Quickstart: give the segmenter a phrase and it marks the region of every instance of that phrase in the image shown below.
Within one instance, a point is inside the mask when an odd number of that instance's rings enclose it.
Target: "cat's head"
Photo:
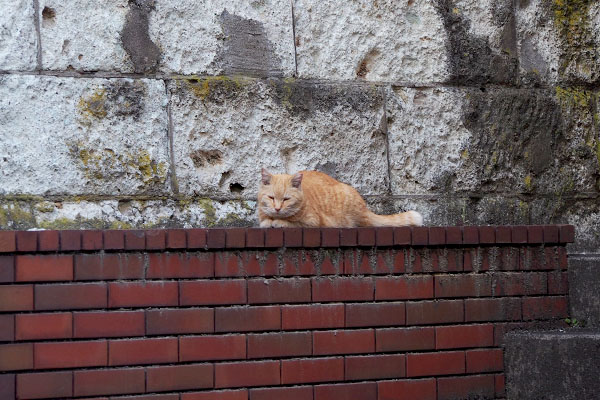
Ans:
[[[304,198],[302,190],[302,173],[297,173],[293,175],[283,174],[272,174],[263,168],[261,172],[261,183],[258,195],[258,207],[268,216],[275,219],[285,219],[297,213],[300,209]]]

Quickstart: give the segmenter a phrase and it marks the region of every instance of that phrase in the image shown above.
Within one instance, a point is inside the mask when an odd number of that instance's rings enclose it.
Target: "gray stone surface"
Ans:
[[[600,257],[583,258],[577,257],[571,257],[569,260],[569,293],[570,313],[571,317],[583,322],[588,327],[600,328]]]
[[[169,171],[166,99],[163,81],[120,79],[85,79],[9,75],[0,77],[0,184],[0,195],[80,195],[85,194],[117,196],[122,195],[149,194],[157,195],[169,190]]]
[[[174,81],[170,86],[174,132],[174,159],[179,189],[182,194],[193,195],[230,196],[237,193],[253,197],[257,193],[261,168],[265,167],[275,173],[290,173],[305,169],[318,169],[354,186],[363,194],[381,194],[387,191],[387,162],[383,115],[383,92],[376,87],[369,85],[330,85],[278,79],[263,80],[217,77],[205,79],[183,79]]]
[[[162,71],[184,74],[244,74],[252,76],[292,75],[295,71],[293,31],[291,3],[286,0],[231,1],[221,0],[206,2],[199,2],[192,0],[156,1],[156,9],[150,16],[149,30],[151,39],[158,45],[162,52]]]
[[[596,331],[585,331],[569,330],[565,332],[556,331],[546,332],[517,332],[509,333],[505,338],[505,365],[507,400],[569,400],[592,399],[597,398],[600,391],[600,334]]]
[[[38,42],[35,27],[35,20],[34,5],[33,1],[27,0],[1,0],[0,5],[0,70],[7,70],[30,71],[35,70],[37,63],[37,48]]]

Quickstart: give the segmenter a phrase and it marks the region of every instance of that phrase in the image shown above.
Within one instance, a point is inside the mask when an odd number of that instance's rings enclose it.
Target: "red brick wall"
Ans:
[[[564,243],[573,241],[573,226],[522,226],[514,227],[486,227],[346,229],[220,229],[204,230],[0,232],[0,399],[73,398],[95,397],[164,400],[250,399],[328,400],[460,399],[478,395],[482,398],[504,397],[503,355],[500,346],[505,331],[541,323],[553,325],[567,316],[567,256]]]

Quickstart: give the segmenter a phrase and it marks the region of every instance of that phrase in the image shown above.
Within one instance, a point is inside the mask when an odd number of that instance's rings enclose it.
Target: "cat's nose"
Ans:
[[[276,212],[279,212],[281,208],[275,208]]]

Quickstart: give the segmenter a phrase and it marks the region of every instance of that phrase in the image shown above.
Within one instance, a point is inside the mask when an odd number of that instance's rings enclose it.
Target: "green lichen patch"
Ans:
[[[28,202],[14,201],[0,202],[0,229],[28,229],[35,226],[35,219],[29,203]]]
[[[189,90],[198,98],[203,101],[207,101],[219,103],[226,99],[231,99],[240,95],[248,85],[252,83],[254,79],[243,76],[225,76],[203,77],[190,76],[192,77],[185,77],[177,78],[179,83],[183,83],[185,87]]]
[[[106,105],[107,93],[105,88],[99,88],[94,90],[90,95],[81,97],[78,104],[79,112],[85,117],[89,118],[102,119],[106,117],[107,115]]]

